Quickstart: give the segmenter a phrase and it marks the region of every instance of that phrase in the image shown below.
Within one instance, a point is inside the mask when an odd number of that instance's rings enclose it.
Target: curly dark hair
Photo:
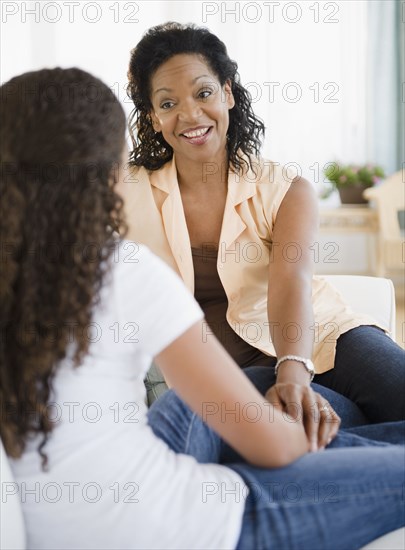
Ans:
[[[155,133],[150,116],[152,105],[150,100],[151,86],[151,77],[160,66],[176,54],[190,53],[202,56],[210,68],[217,76],[222,87],[229,79],[236,105],[230,110],[227,138],[227,151],[229,165],[238,170],[248,163],[243,156],[259,155],[261,145],[261,136],[264,136],[265,124],[253,113],[250,94],[240,83],[237,63],[229,58],[225,44],[207,29],[191,24],[184,25],[174,22],[168,22],[149,29],[131,53],[128,75],[129,81],[127,92],[135,105],[129,119],[129,130],[133,146],[130,156],[130,164],[144,167],[150,170],[157,170],[173,157],[173,151],[160,132]]]
[[[47,458],[43,448],[53,427],[47,408],[52,390],[52,382],[58,363],[66,357],[69,341],[74,343],[73,361],[79,365],[89,346],[88,330],[94,305],[98,300],[103,278],[109,269],[118,229],[124,236],[126,228],[122,212],[122,200],[113,189],[124,148],[126,120],[122,107],[110,89],[100,80],[77,68],[63,69],[57,68],[26,73],[16,77],[1,86],[0,117],[1,192],[0,221],[1,270],[0,287],[0,435],[7,453],[14,458],[21,456],[29,436],[43,434],[38,449],[46,468]]]

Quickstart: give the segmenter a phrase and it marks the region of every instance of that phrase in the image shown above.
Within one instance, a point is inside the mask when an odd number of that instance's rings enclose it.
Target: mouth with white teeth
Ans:
[[[200,127],[184,132],[179,135],[189,143],[196,145],[200,145],[206,142],[211,131],[212,127]]]

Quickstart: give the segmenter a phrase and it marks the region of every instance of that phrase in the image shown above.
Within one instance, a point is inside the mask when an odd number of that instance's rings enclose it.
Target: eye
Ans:
[[[171,108],[174,104],[172,101],[164,101],[160,106],[161,109],[166,110]]]
[[[202,99],[205,99],[209,97],[213,93],[212,90],[208,89],[204,89],[206,90],[202,90],[198,93],[198,97]]]

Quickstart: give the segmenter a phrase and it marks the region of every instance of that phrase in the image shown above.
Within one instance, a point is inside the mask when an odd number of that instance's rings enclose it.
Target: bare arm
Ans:
[[[256,466],[267,467],[279,467],[287,465],[308,451],[308,444],[302,424],[293,420],[270,405],[251,383],[215,338],[211,338],[206,342],[202,342],[203,322],[194,325],[156,357],[155,361],[176,391],[193,410],[203,418],[214,430],[249,462]]]
[[[311,184],[303,178],[294,180],[279,209],[273,231],[273,247],[272,260],[269,267],[268,310],[270,326],[274,327],[272,333],[274,345],[278,356],[291,354],[312,358],[313,332],[310,328],[313,324],[312,295],[312,283],[313,269],[311,247],[316,239],[318,224],[317,200]],[[280,380],[287,376],[288,380],[294,380],[300,383],[309,384],[309,377],[302,365],[285,363],[280,366]]]
[[[314,325],[312,302],[312,279],[313,275],[312,252],[316,239],[319,221],[316,195],[309,181],[296,177],[280,206],[273,231],[273,253],[269,268],[268,305],[268,317],[272,332],[272,337],[277,356],[294,355],[312,359]],[[325,446],[337,433],[341,421],[331,407],[329,413],[321,413],[322,407],[327,402],[310,388],[310,376],[301,363],[293,361],[284,361],[279,368],[276,384],[265,396],[272,402],[281,402],[285,410],[293,415],[299,413],[303,421],[312,451]]]

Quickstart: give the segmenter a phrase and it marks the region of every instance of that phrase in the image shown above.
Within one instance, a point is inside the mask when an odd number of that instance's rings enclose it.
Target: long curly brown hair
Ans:
[[[126,124],[123,109],[111,90],[98,79],[77,68],[56,69],[25,73],[1,85],[0,122],[1,199],[0,214],[1,277],[0,282],[0,435],[8,454],[15,459],[22,455],[28,438],[36,434],[44,435],[38,448],[45,468],[47,460],[43,448],[53,427],[47,411],[55,369],[66,354],[69,342],[75,341],[74,362],[79,365],[89,346],[87,331],[104,277],[109,268],[118,229],[123,236],[126,230],[122,212],[122,201],[113,188],[124,149]]]
[[[149,29],[131,53],[128,75],[129,81],[127,92],[134,104],[134,108],[129,118],[129,130],[133,146],[130,156],[130,163],[135,166],[143,166],[149,170],[157,170],[173,157],[173,149],[164,138],[161,132],[154,132],[150,115],[152,108],[150,82],[155,71],[174,55],[186,53],[200,55],[205,59],[211,69],[217,76],[222,87],[229,79],[236,105],[229,111],[229,123],[226,148],[230,167],[237,170],[248,164],[245,157],[249,158],[250,168],[254,169],[251,163],[250,155],[259,156],[265,129],[264,123],[253,113],[251,96],[240,82],[237,63],[229,58],[225,44],[206,28],[190,24],[185,25],[175,22],[168,22]]]

